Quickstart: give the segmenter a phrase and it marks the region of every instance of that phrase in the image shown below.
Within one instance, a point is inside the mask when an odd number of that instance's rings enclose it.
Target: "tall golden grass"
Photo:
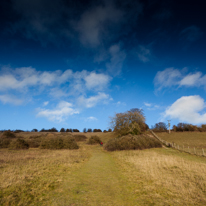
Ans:
[[[147,199],[149,204],[153,203],[153,205],[206,205],[206,162],[199,162],[191,161],[182,157],[161,152],[155,152],[160,149],[151,149],[153,150],[135,151],[129,151],[115,152],[114,155],[122,162],[122,166],[126,167],[125,172],[126,170],[127,175],[130,175],[131,181],[136,182],[138,194],[142,189],[143,198]],[[172,150],[170,149],[163,149],[160,151],[167,150]],[[125,163],[128,163],[127,168],[125,165]],[[141,188],[137,186],[140,184]]]

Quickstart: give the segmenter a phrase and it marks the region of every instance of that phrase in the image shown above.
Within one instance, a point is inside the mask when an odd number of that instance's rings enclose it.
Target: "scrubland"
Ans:
[[[106,133],[73,133],[72,135],[78,145],[78,149],[48,149],[32,148],[20,150],[15,150],[6,148],[0,149],[0,205],[96,205],[158,205],[206,205],[206,158],[192,155],[180,152],[171,148],[156,148],[137,150],[107,151],[98,144],[92,145],[88,144],[90,137],[96,135],[104,144],[117,137],[111,132]],[[203,146],[206,142],[203,133],[194,134],[190,132],[179,141],[176,133],[169,136],[165,133],[156,134],[169,142],[174,142],[179,143],[184,142],[188,139],[189,144]],[[18,133],[17,136],[22,137],[25,141],[32,140],[36,140],[42,137],[51,138],[66,138],[67,133],[55,133],[51,134],[39,133]],[[81,135],[75,138],[74,135]]]

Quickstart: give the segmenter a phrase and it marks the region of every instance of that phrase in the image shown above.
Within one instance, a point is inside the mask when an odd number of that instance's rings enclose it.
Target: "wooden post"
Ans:
[[[189,145],[188,147],[188,151],[190,154]]]
[[[184,150],[184,144],[183,146],[183,152]]]
[[[196,151],[194,146],[194,154],[196,154]]]
[[[204,149],[202,147],[203,155],[204,156],[205,156],[204,153]]]

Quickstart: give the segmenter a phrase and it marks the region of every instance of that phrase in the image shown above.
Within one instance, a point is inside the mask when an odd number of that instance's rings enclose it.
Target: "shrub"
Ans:
[[[33,130],[30,131],[32,132],[38,132],[38,130],[37,129],[33,129]]]
[[[0,138],[0,148],[8,148],[11,141],[10,139],[6,138]]]
[[[9,145],[9,149],[29,149],[29,145],[24,139],[20,138],[16,139],[12,141],[11,142]]]
[[[100,144],[102,142],[100,138],[99,137],[95,135],[96,136],[91,136],[88,141],[88,144],[92,145],[96,144]]]
[[[39,136],[32,136],[27,140],[27,144],[28,143],[30,148],[38,148],[40,145],[41,141],[41,137]]]
[[[84,135],[78,134],[79,135],[74,135],[75,140],[78,141],[84,141],[88,138]]]
[[[16,135],[12,132],[8,130],[8,131],[3,132],[2,137],[7,138],[16,138]]]
[[[74,138],[70,137],[45,137],[47,138],[42,138],[42,140],[40,144],[40,148],[43,149],[78,149],[79,147],[76,142]]]
[[[131,134],[118,138],[110,139],[106,144],[104,148],[109,151],[122,150],[140,150],[149,148],[162,147],[161,143],[157,140],[153,138],[143,135],[132,135]]]

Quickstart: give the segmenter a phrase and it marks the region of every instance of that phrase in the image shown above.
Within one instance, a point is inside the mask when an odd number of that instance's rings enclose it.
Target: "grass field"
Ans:
[[[196,153],[195,152],[201,155],[203,154],[202,147],[206,156],[206,132],[173,132],[169,134],[169,133],[164,132],[162,133],[156,133],[156,135],[162,139],[168,142],[174,143],[178,145],[182,150],[184,145],[184,151],[189,151],[192,153]],[[189,150],[188,149],[189,146]],[[194,149],[195,147],[195,151]]]
[[[0,149],[0,205],[82,205],[116,205],[120,206],[151,205],[206,205],[206,158],[192,155],[169,148],[161,148],[131,151],[123,151],[109,152],[99,145],[89,145],[84,142],[79,142],[79,150],[42,150],[37,148],[33,148],[26,150],[16,150]],[[92,135],[98,135],[104,143],[113,137],[113,133],[84,133],[88,138]],[[197,142],[191,138],[195,145],[199,144],[199,138]],[[25,133],[27,139],[30,134]]]

